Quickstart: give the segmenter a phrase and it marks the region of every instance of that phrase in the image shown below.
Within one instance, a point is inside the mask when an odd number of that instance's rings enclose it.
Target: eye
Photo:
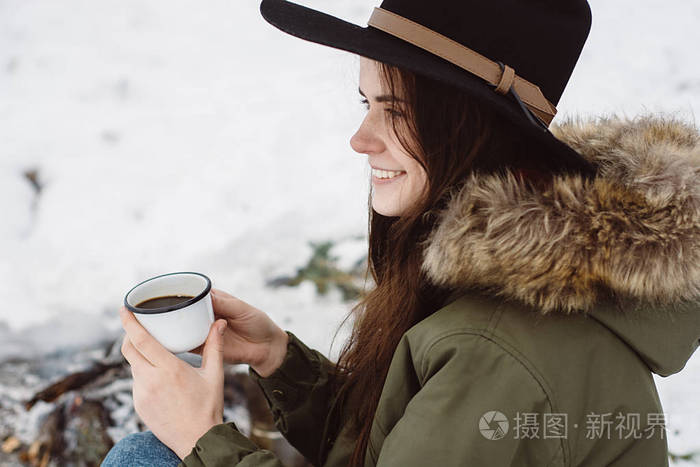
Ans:
[[[401,112],[391,108],[387,108],[389,109],[385,109],[385,110],[391,117],[400,118],[404,116],[405,115]]]
[[[405,117],[403,113],[393,108],[386,108],[385,111],[390,117],[395,118],[400,118]],[[368,100],[366,98],[362,98],[361,100],[360,98],[360,103],[364,105],[367,111],[370,109],[370,105]]]

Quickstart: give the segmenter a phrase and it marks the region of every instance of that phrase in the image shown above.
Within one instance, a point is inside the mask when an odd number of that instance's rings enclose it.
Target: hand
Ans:
[[[278,326],[262,311],[225,292],[212,288],[211,293],[215,317],[226,319],[227,325],[224,335],[224,360],[228,363],[243,363],[248,364],[259,374],[265,378],[280,366],[287,352],[288,334]],[[199,354],[203,351],[201,346],[191,352]]]
[[[180,359],[167,350],[143,328],[130,311],[123,306],[119,309],[121,320],[126,333],[122,347],[122,353],[130,365],[133,378],[133,397],[135,410],[145,424],[157,438],[183,459],[189,454],[199,438],[213,426],[223,423],[223,331],[225,323],[222,319],[213,323],[203,349],[201,368],[195,368]]]

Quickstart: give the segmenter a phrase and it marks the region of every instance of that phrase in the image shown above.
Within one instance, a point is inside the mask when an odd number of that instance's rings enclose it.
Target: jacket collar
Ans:
[[[631,120],[614,117],[569,120],[551,128],[551,132],[597,166],[597,177],[585,182],[579,175],[557,176],[545,188],[509,173],[505,175],[472,174],[454,194],[439,217],[437,226],[426,240],[422,267],[428,278],[436,284],[459,289],[481,288],[504,298],[519,301],[544,313],[578,313],[590,311],[606,297],[625,300],[649,311],[697,301],[700,296],[700,135],[694,127],[669,117],[648,115]],[[700,307],[694,306],[684,317],[690,320],[690,330],[683,347],[692,354],[700,337]],[[622,324],[614,331],[629,340],[639,340],[628,336],[629,327]]]

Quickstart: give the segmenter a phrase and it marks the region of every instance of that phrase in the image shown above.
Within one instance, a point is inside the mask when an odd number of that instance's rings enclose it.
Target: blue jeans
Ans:
[[[181,460],[176,454],[165,445],[150,431],[130,434],[115,444],[102,462],[101,467],[177,467]]]

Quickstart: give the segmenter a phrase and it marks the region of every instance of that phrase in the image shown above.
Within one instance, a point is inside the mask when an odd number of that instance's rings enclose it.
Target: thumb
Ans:
[[[201,369],[210,375],[223,374],[223,358],[224,342],[223,335],[227,325],[225,319],[219,319],[214,322],[211,327],[202,351],[202,360]]]
[[[214,292],[212,288],[211,296],[213,309],[214,313],[217,318],[222,318],[239,319],[249,313],[250,305],[235,297],[225,292],[219,291]]]

